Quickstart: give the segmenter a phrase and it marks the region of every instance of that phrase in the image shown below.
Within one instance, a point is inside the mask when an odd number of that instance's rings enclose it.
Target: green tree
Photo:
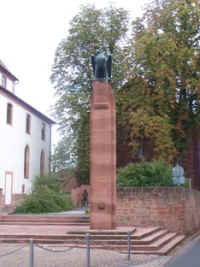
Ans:
[[[95,53],[97,48],[101,48],[113,54],[112,75],[111,86],[116,91],[120,89],[126,80],[126,74],[124,71],[125,63],[122,62],[123,55],[127,45],[128,17],[127,11],[121,8],[116,8],[112,6],[102,9],[97,9],[92,5],[88,5],[82,7],[77,15],[72,19],[68,35],[59,45],[56,52],[54,65],[53,66],[51,79],[55,87],[58,99],[55,106],[55,114],[63,136],[67,136],[70,133],[73,139],[73,149],[74,157],[77,163],[79,172],[79,178],[83,183],[88,182],[89,172],[89,105],[90,107],[89,99],[91,94],[93,78],[91,65],[90,61],[91,55]]]
[[[149,162],[142,161],[138,163],[131,163],[127,165],[127,166],[118,170],[117,181],[118,186],[121,187],[140,187],[161,186],[173,186],[172,172],[172,168],[165,163],[167,162],[153,160],[155,161]]]
[[[197,0],[155,0],[147,8],[142,18],[139,18],[133,22],[133,38],[132,47],[128,52],[128,60],[131,59],[134,63],[128,85],[129,93],[125,89],[125,94],[120,96],[121,105],[123,106],[123,112],[129,122],[129,129],[130,142],[134,147],[146,139],[152,142],[155,156],[162,157],[166,153],[165,159],[171,161],[173,157],[184,152],[192,130],[199,125],[200,111],[199,107],[200,103],[200,44],[199,40],[200,36],[200,6]]]
[[[52,171],[55,172],[68,168],[72,167],[73,166],[72,153],[72,149],[73,141],[72,136],[68,135],[69,136],[64,136],[57,144],[54,149],[51,160]]]
[[[62,187],[60,183],[58,181],[55,175],[51,174],[48,174],[48,175],[36,177],[34,181],[32,192],[31,194],[27,196],[21,204],[21,205],[16,207],[15,212],[16,213],[36,213],[57,212],[64,211],[73,209],[72,208],[72,206],[71,197],[62,191]]]

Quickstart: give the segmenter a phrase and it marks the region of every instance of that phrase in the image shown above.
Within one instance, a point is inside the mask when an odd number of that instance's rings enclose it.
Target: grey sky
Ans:
[[[19,84],[16,91],[17,95],[47,115],[50,115],[49,108],[54,101],[54,91],[49,79],[55,51],[58,44],[62,38],[66,37],[70,19],[79,11],[80,5],[90,3],[95,3],[96,7],[103,7],[108,5],[110,1],[104,0],[96,0],[92,1],[78,0],[69,1],[65,0],[6,0],[1,1],[0,32],[1,36],[0,45],[0,57],[11,71],[19,80]],[[135,17],[141,14],[142,6],[151,0],[117,0],[112,2],[118,7],[122,7],[130,11],[131,17]]]

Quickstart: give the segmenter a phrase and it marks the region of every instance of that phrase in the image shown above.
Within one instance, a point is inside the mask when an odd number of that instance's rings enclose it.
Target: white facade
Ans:
[[[44,165],[43,169],[44,173],[48,173],[50,166],[51,140],[51,124],[54,122],[16,96],[11,88],[15,88],[11,79],[7,83],[10,88],[4,88],[0,82],[0,146],[1,150],[0,157],[0,186],[3,190],[6,205],[12,204],[13,195],[17,194],[30,193],[32,183],[36,176],[40,175],[41,169],[41,156],[42,150],[44,155]],[[8,104],[12,107],[11,116],[11,121],[8,123]],[[27,133],[27,115],[29,115],[30,120],[29,131],[31,133]],[[25,149],[28,145],[29,151],[29,156],[26,162]],[[45,131],[43,128],[43,137],[42,134],[42,129],[45,125]],[[28,171],[28,175],[24,173]],[[24,171],[26,167],[28,170]]]

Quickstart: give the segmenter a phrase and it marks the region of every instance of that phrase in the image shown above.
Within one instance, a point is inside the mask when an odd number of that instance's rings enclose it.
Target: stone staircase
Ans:
[[[131,254],[149,254],[166,255],[181,242],[185,239],[185,235],[179,235],[176,233],[172,233],[165,229],[162,229],[158,227],[150,227],[146,228],[141,228],[133,229],[131,237]],[[103,232],[91,230],[86,232],[90,232],[91,240],[91,247],[93,248],[106,249],[117,250],[123,253],[127,253],[128,249],[128,237],[127,232],[123,231],[116,232],[112,231],[105,231]],[[72,240],[74,239],[78,247],[85,247],[85,231],[72,231],[67,233],[71,235]]]
[[[82,248],[86,248],[86,233],[90,233],[90,242],[91,248],[102,249],[116,250],[126,254],[128,250],[128,231],[131,229],[132,232],[131,237],[131,253],[138,254],[149,254],[166,255],[176,246],[185,239],[185,236],[172,233],[167,230],[157,227],[139,228],[131,228],[120,227],[115,230],[89,230],[89,224],[88,217],[76,217],[32,216],[5,216],[4,220],[1,221],[0,224],[5,224],[9,226],[16,225],[20,226],[26,225],[26,227],[31,227],[31,225],[41,225],[41,227],[46,227],[43,225],[48,225],[48,227],[55,225],[55,230],[60,227],[65,228],[66,225],[66,234],[61,233],[57,234],[47,233],[42,232],[38,233],[32,231],[20,233],[15,232],[4,234],[1,230],[0,235],[0,243],[27,243],[32,238],[35,243],[56,245]]]
[[[0,221],[0,225],[62,225],[71,226],[69,225],[78,226],[88,226],[89,224],[89,216],[85,215],[79,216],[69,216],[55,215],[57,216],[51,215],[8,215],[6,216],[1,216]]]

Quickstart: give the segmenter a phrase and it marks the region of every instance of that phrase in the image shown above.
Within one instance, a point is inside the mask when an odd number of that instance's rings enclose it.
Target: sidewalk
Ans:
[[[24,214],[12,214],[12,216],[27,216],[25,215],[30,216],[77,216],[90,217],[88,216],[90,215],[85,213],[85,209],[80,208],[76,208],[78,209],[75,209],[68,211],[52,213],[40,213],[36,214],[32,213]]]
[[[131,255],[131,260],[127,261],[127,254],[122,254],[116,251],[91,249],[91,263],[90,267],[132,267],[136,266],[141,267],[164,267],[164,264],[172,257],[168,256],[146,255]],[[53,244],[55,245],[41,245],[45,248],[54,249],[54,252],[49,252],[40,248],[38,248],[34,244],[34,267],[87,267],[86,256],[86,249],[74,248],[66,252],[56,252],[56,250],[63,250],[67,249],[67,244],[59,245]],[[5,267],[9,266],[16,267],[29,267],[29,257],[30,251],[29,244],[8,244],[0,243],[0,263],[0,267]],[[73,226],[45,225],[39,225],[41,226],[33,225],[30,226],[26,225],[0,225],[0,232],[4,234],[32,234],[30,233],[39,234],[54,234],[59,235],[66,234],[67,231],[74,228]],[[70,211],[57,213],[43,214],[35,214],[35,216],[39,215],[66,216],[88,216],[82,208]],[[9,253],[17,248],[20,248],[20,250],[11,254]],[[6,253],[10,254],[6,256],[1,256]]]
[[[104,250],[98,250],[94,249],[96,250],[91,250],[91,267],[132,267],[136,266],[141,267],[161,267],[168,261],[170,257],[164,256],[131,255],[131,259],[129,263],[127,260],[127,255],[118,253],[119,252]],[[34,246],[34,266],[37,267],[87,267],[86,254],[86,249],[79,249],[75,248],[66,252],[48,252]],[[29,267],[29,245],[20,244],[6,245],[0,244],[0,267],[5,267],[9,266],[16,267]],[[44,248],[54,248],[54,250],[63,250],[67,247],[43,245]],[[7,256],[1,257],[1,255],[7,252],[11,251],[17,248],[22,248],[21,250]]]
[[[200,258],[199,253],[200,255],[200,236],[197,236],[196,238],[192,240],[184,247],[174,256],[171,259],[165,266],[166,267],[180,267],[178,266],[185,267],[199,267],[200,265]]]

